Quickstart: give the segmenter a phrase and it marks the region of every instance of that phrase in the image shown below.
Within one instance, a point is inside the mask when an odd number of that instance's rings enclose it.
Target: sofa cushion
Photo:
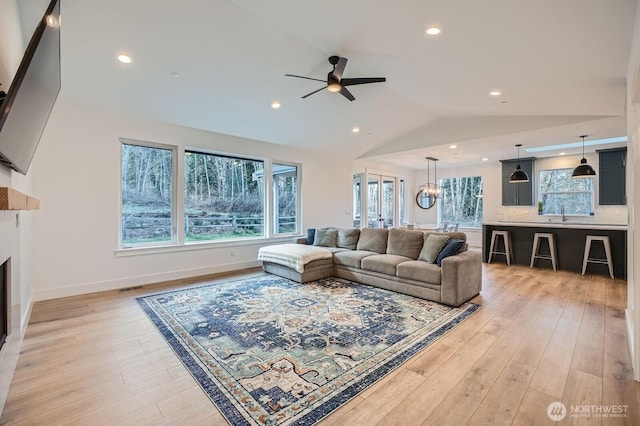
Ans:
[[[352,250],[344,250],[346,251],[335,252],[333,261],[336,266],[344,266],[348,267],[361,268],[361,263],[362,259],[371,256],[375,255],[375,253],[368,251]]]
[[[403,256],[388,254],[378,254],[363,258],[361,262],[361,269],[393,276],[396,276],[396,268],[398,264],[411,260],[410,258]]]
[[[380,228],[365,228],[361,230],[360,237],[357,244],[357,250],[364,250],[382,254],[386,253],[388,234],[388,229]]]
[[[337,247],[339,247],[354,250],[356,249],[360,234],[360,229],[338,229],[337,242]]]
[[[424,243],[424,236],[423,232],[416,230],[407,230],[394,228],[389,231],[388,241],[386,253],[408,257],[414,260],[417,260]]]
[[[441,268],[434,264],[418,260],[412,260],[398,264],[396,270],[397,271],[396,275],[400,278],[440,285],[442,276],[441,273]]]
[[[435,262],[437,266],[441,266],[441,263],[444,258],[452,256],[458,254],[462,249],[465,243],[464,241],[456,239],[449,239],[443,248],[438,255]]]
[[[314,241],[313,245],[317,246],[330,247],[334,247],[336,246],[338,231],[334,229],[316,229]]]
[[[437,257],[437,256],[445,245],[449,238],[449,235],[439,234],[427,234],[425,239],[424,244],[417,260],[422,260],[430,263],[434,263]]]

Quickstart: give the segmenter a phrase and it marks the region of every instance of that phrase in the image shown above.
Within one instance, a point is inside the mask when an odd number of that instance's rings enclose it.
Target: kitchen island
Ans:
[[[568,222],[528,222],[496,221],[483,224],[482,246],[483,262],[487,262],[490,248],[492,230],[503,230],[510,231],[513,255],[512,263],[524,265],[530,265],[534,236],[536,232],[555,234],[558,269],[581,273],[586,239],[587,235],[609,236],[611,246],[614,274],[616,278],[626,279],[627,267],[627,225]],[[607,264],[588,263],[586,274],[608,274]],[[589,258],[605,258],[603,245],[598,242],[593,242]],[[551,260],[537,259],[534,267],[551,268]],[[539,254],[550,254],[546,241],[540,244]],[[492,262],[505,262],[505,255],[494,255]]]

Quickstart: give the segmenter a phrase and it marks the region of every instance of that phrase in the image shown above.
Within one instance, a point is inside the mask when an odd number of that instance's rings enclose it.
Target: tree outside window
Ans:
[[[121,245],[154,245],[175,242],[173,233],[174,221],[173,194],[173,158],[174,152],[170,149],[122,143],[121,152]]]
[[[185,186],[185,241],[189,242],[258,237],[264,236],[264,161],[239,158],[192,151],[186,151],[184,180]]]
[[[439,184],[441,188],[440,194],[438,198],[438,208],[439,224],[447,223],[451,225],[457,224],[462,227],[475,228],[480,228],[482,223],[483,205],[482,193],[483,189],[483,180],[482,176],[466,176],[464,177],[459,177],[440,179]]]
[[[560,215],[564,213],[566,215],[593,215],[594,207],[594,190],[595,186],[593,177],[579,178],[572,178],[573,168],[562,169],[542,170],[539,173],[539,199],[538,208],[539,214],[546,215]]]
[[[265,164],[263,160],[189,150],[184,151],[184,170],[177,171],[178,147],[153,143],[121,140],[121,224],[120,246],[124,248],[259,238],[300,232],[300,165],[273,162],[270,168],[271,173],[265,176]],[[266,215],[265,204],[268,196],[272,201],[270,214]],[[177,191],[184,191],[184,205],[177,205],[183,197],[176,197]],[[178,225],[177,211],[183,214],[183,226]],[[183,178],[177,178],[178,172]]]

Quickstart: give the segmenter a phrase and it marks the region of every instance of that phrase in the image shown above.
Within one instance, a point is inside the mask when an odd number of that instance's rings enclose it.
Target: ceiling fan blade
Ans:
[[[355,101],[355,97],[351,94],[349,90],[342,86],[339,92],[341,94],[345,97],[351,101]]]
[[[343,86],[348,86],[364,84],[373,83],[385,82],[387,78],[381,77],[372,77],[370,78],[346,78],[341,80],[340,83]]]
[[[309,96],[314,94],[320,91],[325,89],[327,87],[323,87],[319,89],[305,95],[300,98],[304,98],[303,99],[308,97],[309,97]]]
[[[333,74],[337,79],[339,81],[341,81],[342,77],[342,75],[346,66],[348,59],[343,57],[341,57],[335,67]]]
[[[305,79],[311,80],[318,81],[325,83],[326,82],[325,80],[321,80],[319,79],[302,76],[290,74],[285,74],[285,76],[292,77],[300,78]]]

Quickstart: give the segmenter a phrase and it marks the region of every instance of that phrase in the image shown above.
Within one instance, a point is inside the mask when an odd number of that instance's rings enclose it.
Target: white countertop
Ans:
[[[567,222],[518,221],[499,220],[492,222],[484,222],[483,225],[504,226],[534,227],[549,228],[587,229],[614,230],[622,230],[626,231],[628,227],[626,224],[606,224],[591,222],[585,222],[568,220]]]

